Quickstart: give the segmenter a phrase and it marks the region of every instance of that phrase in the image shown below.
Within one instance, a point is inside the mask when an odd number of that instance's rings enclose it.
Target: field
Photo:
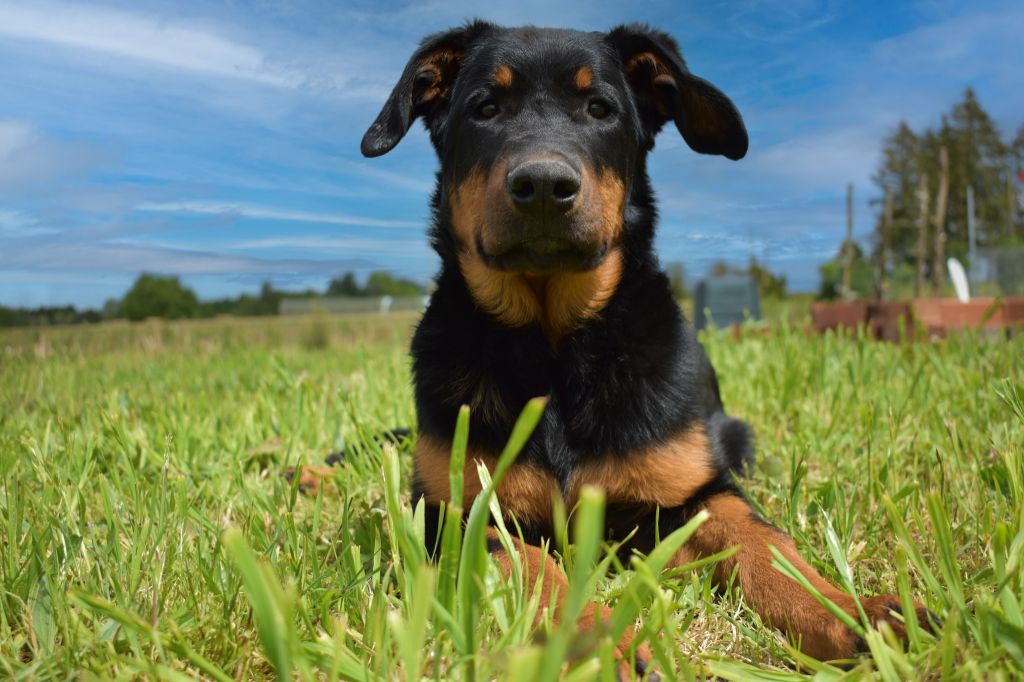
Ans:
[[[0,676],[15,679],[117,678],[214,679],[614,679],[609,638],[576,637],[570,626],[537,635],[530,628],[535,607],[522,583],[503,581],[481,556],[484,507],[461,511],[468,520],[460,558],[453,534],[449,562],[434,567],[422,561],[420,521],[408,505],[409,448],[379,448],[367,436],[387,427],[415,424],[405,347],[415,316],[321,318],[161,323],[2,332],[0,344]],[[767,517],[794,535],[804,555],[829,578],[865,594],[886,590],[920,600],[946,621],[937,639],[913,628],[907,653],[874,630],[865,635],[873,653],[842,668],[800,659],[782,636],[759,623],[737,592],[714,596],[707,567],[667,575],[659,570],[660,552],[621,568],[591,530],[602,513],[600,496],[587,495],[575,518],[579,539],[572,549],[556,547],[571,577],[570,609],[592,599],[616,606],[616,629],[639,623],[664,679],[841,679],[1014,679],[1024,674],[1024,336],[994,340],[969,333],[937,343],[883,344],[848,336],[811,337],[784,325],[771,335],[712,334],[704,340],[722,379],[723,397],[730,411],[751,421],[759,435],[758,468],[746,488]],[[288,466],[321,462],[327,453],[364,441],[368,450],[343,462],[321,495],[305,496],[282,475]]]

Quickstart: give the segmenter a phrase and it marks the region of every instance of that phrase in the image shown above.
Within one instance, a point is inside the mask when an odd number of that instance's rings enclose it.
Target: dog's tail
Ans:
[[[720,410],[713,413],[708,422],[708,436],[711,442],[712,451],[720,464],[742,476],[748,476],[753,473],[753,469],[755,458],[754,435],[753,430],[746,422],[728,415]]]

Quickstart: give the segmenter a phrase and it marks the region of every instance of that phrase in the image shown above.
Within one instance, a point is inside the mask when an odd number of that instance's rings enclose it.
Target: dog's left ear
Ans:
[[[690,147],[698,153],[723,155],[734,160],[742,158],[748,149],[747,133],[739,112],[726,95],[708,82],[691,74],[672,36],[641,25],[626,25],[615,28],[606,35],[605,39],[619,55],[626,78],[632,90],[645,129],[653,138],[667,120],[672,120]]]
[[[429,125],[441,114],[447,110],[451,91],[467,50],[471,44],[492,29],[493,25],[480,21],[474,21],[462,27],[429,36],[422,41],[417,51],[413,54],[383,108],[362,139],[360,152],[367,157],[379,156],[393,149],[404,136],[416,118],[423,116]]]

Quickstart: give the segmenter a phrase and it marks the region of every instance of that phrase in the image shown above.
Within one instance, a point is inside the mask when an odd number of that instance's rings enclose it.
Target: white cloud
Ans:
[[[51,192],[55,181],[93,169],[100,163],[104,154],[92,145],[72,141],[54,140],[40,134],[36,127],[26,121],[0,119],[0,196],[7,193],[17,198],[24,196],[25,189],[35,186],[44,186]]]
[[[304,79],[295,72],[271,64],[264,53],[255,47],[238,42],[207,28],[170,20],[154,15],[135,13],[109,8],[54,2],[0,2],[0,34],[11,38],[44,42],[65,47],[91,50],[117,57],[144,61],[166,67],[216,76],[243,79],[278,86],[298,86]]]
[[[0,209],[0,238],[24,238],[53,233],[57,230],[43,226],[30,216],[20,211]]]
[[[188,275],[205,274],[223,275],[240,273],[317,274],[325,275],[354,267],[366,267],[367,261],[355,258],[314,259],[310,258],[270,259],[150,244],[107,241],[103,242],[68,242],[21,244],[11,248],[0,263],[0,272],[17,271],[36,271],[120,273],[134,274],[142,271]]]
[[[794,184],[803,193],[840,190],[850,181],[862,182],[868,179],[877,163],[881,136],[885,132],[872,123],[866,125],[846,128],[830,128],[818,133],[804,134],[760,150],[753,150],[745,163],[744,171],[751,174],[751,179],[761,178],[770,182],[787,181]]]
[[[242,203],[202,201],[183,201],[163,203],[146,203],[136,206],[137,210],[151,212],[180,213],[233,216],[256,219],[372,227],[389,228],[422,228],[424,223],[416,221],[388,220],[361,216],[327,213],[317,213],[262,207]]]
[[[5,163],[17,152],[32,143],[37,137],[33,127],[23,121],[11,120],[0,120],[0,163]]]
[[[407,256],[413,250],[427,252],[426,240],[381,240],[337,238],[314,235],[299,235],[286,237],[245,240],[233,243],[229,246],[239,249],[265,249],[298,248],[324,250],[379,251],[393,253],[399,252]]]

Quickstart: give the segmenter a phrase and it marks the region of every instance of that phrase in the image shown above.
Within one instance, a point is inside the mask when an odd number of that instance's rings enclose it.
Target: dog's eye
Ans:
[[[479,105],[476,110],[476,114],[481,118],[486,119],[490,119],[496,116],[499,110],[497,104],[491,101],[486,101]]]
[[[610,109],[607,103],[598,99],[590,101],[587,107],[587,111],[590,116],[597,119],[603,119],[610,113]]]

